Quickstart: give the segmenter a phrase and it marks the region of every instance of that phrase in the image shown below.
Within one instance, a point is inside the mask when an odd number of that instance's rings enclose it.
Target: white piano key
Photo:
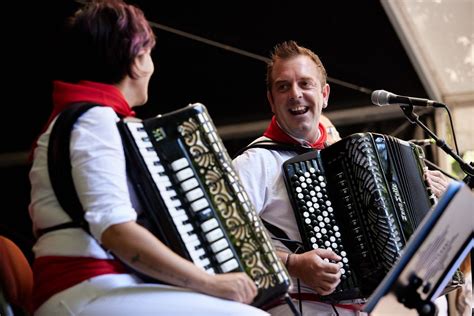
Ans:
[[[159,165],[147,165],[147,167],[150,173],[154,173],[157,174],[162,173],[166,170],[164,168],[161,164]]]
[[[158,157],[155,152],[155,155],[149,154],[151,155],[143,156],[142,157],[144,161],[148,168],[149,165],[161,165],[160,161]]]
[[[161,192],[162,191],[167,190],[167,188],[172,187],[172,183],[170,181],[169,177],[165,175],[155,174],[151,174],[152,177],[155,183]]]
[[[211,250],[214,252],[212,253],[216,253],[228,247],[229,245],[226,239],[224,238],[223,238],[211,244]]]
[[[188,168],[182,170],[176,173],[176,178],[181,182],[193,176],[194,175],[192,169],[188,167]]]
[[[187,243],[186,242],[186,246],[188,249],[192,249],[192,251],[198,250],[195,248],[199,248],[203,245],[201,245],[201,241],[198,239],[191,241]]]
[[[202,198],[198,200],[191,203],[191,207],[194,212],[196,212],[209,206],[209,205],[208,201],[204,198]]]
[[[150,157],[150,156],[154,157],[158,157],[156,153],[153,148],[153,147],[149,146],[151,147],[145,147],[139,148],[139,149],[141,156],[146,157]]]
[[[210,260],[207,258],[204,259],[199,261],[203,268],[209,265],[210,265]]]
[[[178,216],[174,216],[172,217],[173,221],[174,222],[176,227],[181,227],[190,224],[184,224],[185,221],[189,220],[189,218],[186,213],[185,213]]]
[[[198,186],[199,184],[196,178],[192,178],[185,181],[180,184],[184,192],[186,192]]]
[[[204,232],[207,232],[217,227],[218,227],[218,223],[216,219],[214,218],[212,218],[208,220],[201,224],[201,227]]]
[[[190,202],[198,199],[204,196],[204,194],[203,190],[199,187],[185,194],[186,199]]]
[[[205,250],[202,248],[195,250],[190,253],[193,259],[193,261],[197,261],[204,260],[206,257],[201,258],[201,256],[205,255]]]
[[[226,248],[228,249],[222,251],[222,252],[217,253],[216,256],[215,256],[218,262],[221,263],[228,260],[229,259],[234,257],[234,256],[230,248]]]
[[[236,262],[236,259],[232,259],[226,262],[221,265],[221,268],[224,273],[231,271],[239,267],[237,260]]]
[[[173,171],[177,171],[189,166],[189,164],[188,160],[184,157],[182,158],[181,158],[172,162],[171,165],[170,165]]]
[[[195,234],[185,234],[181,235],[182,240],[185,244],[195,240],[198,240],[198,236]]]
[[[192,225],[190,224],[185,224],[187,225],[179,226],[176,227],[180,234],[181,235],[183,235],[187,233],[192,232],[194,229]]]
[[[176,196],[177,196],[177,192],[176,191],[172,189],[168,189],[168,190],[161,192],[160,193],[162,197],[166,197],[171,199],[172,198]]]
[[[216,228],[218,229],[215,229],[205,235],[208,242],[211,243],[219,239],[224,236],[223,232],[220,228]]]
[[[178,217],[186,214],[185,210],[183,209],[173,208],[169,208],[168,211],[171,217]]]

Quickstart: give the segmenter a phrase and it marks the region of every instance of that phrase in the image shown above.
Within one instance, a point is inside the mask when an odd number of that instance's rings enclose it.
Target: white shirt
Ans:
[[[283,230],[291,240],[301,241],[301,237],[298,228],[295,216],[287,191],[283,178],[283,163],[296,155],[295,152],[270,150],[262,148],[252,148],[245,151],[233,160],[233,164],[248,195],[250,200],[254,205],[257,212],[261,218]],[[274,241],[275,247],[279,250],[290,252],[280,241]],[[263,137],[256,140],[257,141],[267,139]],[[296,284],[295,278],[292,284]],[[309,291],[310,287],[304,287]]]
[[[111,107],[94,107],[86,112],[78,119],[73,128],[70,142],[72,173],[75,187],[82,205],[86,212],[85,217],[90,226],[91,232],[97,240],[101,240],[102,233],[112,225],[135,220],[137,215],[130,198],[126,172],[126,164],[121,137],[116,125],[119,119]],[[38,144],[34,154],[35,159],[30,174],[30,179],[32,187],[29,211],[33,222],[34,230],[45,228],[72,221],[60,206],[52,189],[48,173],[47,156],[48,144],[53,122],[38,140]],[[99,246],[97,241],[80,228],[58,230],[48,233],[39,238],[33,249],[37,257],[50,255],[59,256],[80,256],[106,259],[113,258]]]

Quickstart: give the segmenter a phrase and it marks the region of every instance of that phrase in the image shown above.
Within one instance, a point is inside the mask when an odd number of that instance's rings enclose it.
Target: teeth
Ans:
[[[303,106],[299,106],[301,107],[298,107],[290,109],[290,111],[302,111],[306,108]]]

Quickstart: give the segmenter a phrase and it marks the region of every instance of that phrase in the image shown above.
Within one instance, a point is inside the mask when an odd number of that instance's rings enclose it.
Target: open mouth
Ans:
[[[297,106],[299,107],[290,108],[288,111],[293,115],[298,115],[305,114],[307,111],[308,113],[309,107],[307,106]]]

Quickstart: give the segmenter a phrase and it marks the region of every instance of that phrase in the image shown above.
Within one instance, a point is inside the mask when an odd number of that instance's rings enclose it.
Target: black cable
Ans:
[[[456,151],[457,154],[460,155],[457,142],[456,136],[453,125],[453,121],[451,115],[451,113],[448,107],[444,104],[442,104],[444,109],[447,111],[450,123],[450,127],[452,132],[453,138],[454,143]]]
[[[336,315],[337,316],[339,316],[339,314],[337,310],[335,305],[333,304],[331,304],[332,307]]]
[[[292,301],[290,296],[287,293],[284,298],[284,299],[289,306],[294,316],[300,316],[302,315],[296,308]]]
[[[299,305],[300,313],[303,314],[302,302],[301,295],[301,290],[300,281],[298,277],[297,280],[297,284],[298,294],[300,298],[299,299]]]

